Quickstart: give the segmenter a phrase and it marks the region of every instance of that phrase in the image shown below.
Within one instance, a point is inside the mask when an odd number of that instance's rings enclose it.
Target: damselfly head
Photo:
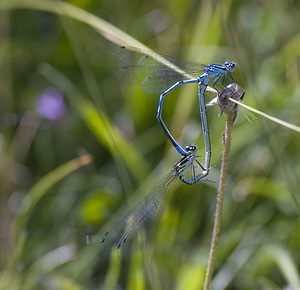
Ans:
[[[182,156],[180,160],[174,166],[175,171],[175,175],[177,175],[185,170],[186,167],[189,166],[194,159],[196,155],[197,149],[197,147],[198,146],[189,144],[190,145],[186,145],[185,150],[186,150],[186,154]]]
[[[224,65],[227,69],[228,71],[232,72],[234,71],[236,67],[236,63],[235,62],[227,61],[224,63]]]
[[[185,148],[188,153],[193,153],[197,151],[197,146],[195,145],[193,145],[189,144],[191,145],[186,145],[186,147]]]

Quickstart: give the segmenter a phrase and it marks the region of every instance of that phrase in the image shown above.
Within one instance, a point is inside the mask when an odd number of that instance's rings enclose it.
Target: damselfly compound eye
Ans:
[[[228,70],[232,72],[233,71],[234,71],[236,67],[236,63],[234,62],[227,61],[224,63],[225,67],[227,67]]]
[[[187,152],[193,152],[197,150],[197,147],[194,145],[187,145],[185,148]]]

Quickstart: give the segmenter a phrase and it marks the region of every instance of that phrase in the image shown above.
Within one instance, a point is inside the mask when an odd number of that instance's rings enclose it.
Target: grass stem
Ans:
[[[230,152],[231,138],[231,134],[233,125],[232,118],[232,113],[228,111],[227,118],[225,128],[223,135],[223,145],[224,147],[222,157],[222,162],[219,181],[218,187],[218,191],[216,203],[216,207],[214,219],[214,224],[212,236],[211,240],[210,249],[205,279],[203,289],[206,290],[210,289],[211,282],[213,274],[216,256],[217,246],[219,238],[221,225],[224,200],[225,182],[227,177]]]

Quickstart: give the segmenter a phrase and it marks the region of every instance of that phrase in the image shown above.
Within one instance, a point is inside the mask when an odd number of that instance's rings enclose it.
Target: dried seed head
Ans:
[[[225,87],[224,90],[219,93],[218,94],[216,98],[211,101],[208,105],[209,106],[218,105],[220,109],[220,115],[224,114],[222,113],[228,114],[228,113],[232,114],[232,123],[234,123],[237,117],[238,111],[238,105],[235,103],[229,100],[229,98],[231,98],[238,101],[242,101],[245,93],[244,89],[236,83],[232,83]]]

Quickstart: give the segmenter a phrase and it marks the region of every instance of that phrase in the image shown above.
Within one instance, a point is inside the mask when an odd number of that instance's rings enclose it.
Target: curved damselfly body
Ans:
[[[132,237],[140,228],[145,227],[156,218],[157,218],[162,211],[166,202],[168,190],[177,179],[189,185],[196,183],[203,178],[204,172],[203,174],[204,168],[197,159],[196,153],[197,151],[197,147],[193,145],[188,145],[185,149],[187,154],[180,159],[173,167],[171,171],[145,196],[143,200],[139,202],[136,206],[127,213],[108,230],[103,236],[101,243],[105,249],[116,248],[120,249],[124,247]]]
[[[230,61],[226,61],[222,64],[211,64],[205,65],[192,62],[186,62],[178,61],[168,57],[163,58],[191,76],[191,79],[183,79],[182,74],[159,62],[151,56],[147,55],[143,55],[143,50],[132,48],[121,47],[118,55],[122,64],[120,75],[130,76],[139,79],[142,75],[142,85],[150,92],[152,87],[161,92],[158,104],[156,117],[161,126],[178,153],[184,157],[189,153],[177,141],[173,136],[166,125],[162,117],[162,111],[165,98],[171,91],[183,85],[190,84],[199,84],[198,94],[200,113],[200,117],[205,150],[204,171],[206,173],[203,177],[207,175],[210,167],[211,149],[209,131],[206,112],[205,95],[205,91],[213,78],[215,86],[221,79],[223,85],[228,74],[232,80],[231,72],[235,71],[236,64]],[[134,50],[133,52],[129,50]]]

